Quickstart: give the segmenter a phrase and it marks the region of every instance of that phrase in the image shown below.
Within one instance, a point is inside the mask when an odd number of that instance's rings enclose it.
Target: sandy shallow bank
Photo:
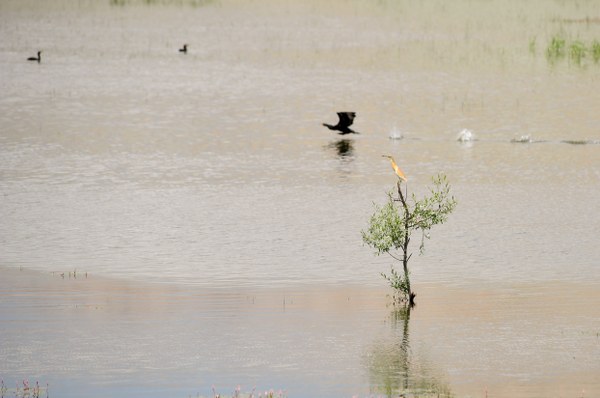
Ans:
[[[51,273],[0,267],[1,373],[4,380],[38,379],[63,396],[121,394],[132,396],[187,396],[198,393],[210,395],[212,384],[227,392],[240,384],[249,392],[253,387],[285,389],[289,396],[319,395],[325,391],[328,396],[364,395],[426,382],[457,396],[503,396],[519,397],[550,396],[591,396],[600,393],[600,326],[600,292],[594,285],[545,284],[497,287],[446,287],[432,284],[417,285],[418,301],[408,318],[389,306],[387,286],[373,287],[349,286],[294,286],[255,289],[245,288],[216,288],[140,282],[69,273]],[[411,353],[404,366],[398,359],[405,351]]]

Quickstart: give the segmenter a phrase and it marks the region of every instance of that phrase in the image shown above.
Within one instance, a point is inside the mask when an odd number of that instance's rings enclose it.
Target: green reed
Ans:
[[[597,65],[600,61],[600,42],[595,40],[588,44],[580,40],[567,40],[561,35],[555,35],[550,41],[546,49],[546,57],[548,61],[553,64],[565,58],[579,66],[583,66],[585,58],[589,58]],[[531,50],[531,41],[530,43],[530,52]]]
[[[570,49],[569,53],[571,60],[572,60],[579,65],[581,65],[582,60],[586,55],[587,49],[584,43],[580,41],[576,41],[570,44]]]
[[[600,42],[596,40],[594,40],[591,45],[590,51],[592,56],[592,58],[596,64],[597,63],[600,62]]]
[[[556,36],[552,38],[552,39],[547,48],[546,52],[547,58],[551,61],[556,60],[565,56],[566,41],[563,37]]]

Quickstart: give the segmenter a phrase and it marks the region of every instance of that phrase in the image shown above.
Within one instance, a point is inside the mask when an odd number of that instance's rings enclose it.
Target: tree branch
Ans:
[[[394,259],[400,262],[402,261],[402,259],[398,257],[397,257],[388,251],[386,253],[388,254]]]

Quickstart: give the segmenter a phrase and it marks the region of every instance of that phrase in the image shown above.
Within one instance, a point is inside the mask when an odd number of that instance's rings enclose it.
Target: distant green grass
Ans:
[[[561,60],[566,59],[579,66],[583,66],[586,62],[585,62],[587,58],[595,64],[600,63],[600,42],[595,40],[588,44],[581,40],[568,40],[561,35],[557,34],[551,38],[546,48],[546,59],[553,65]],[[532,48],[532,43],[530,40],[530,52],[535,52],[535,47]]]
[[[581,65],[582,60],[586,57],[587,50],[586,46],[583,42],[579,41],[574,42],[570,44],[570,49],[569,53],[570,57],[573,61],[579,65]]]
[[[596,40],[594,40],[591,45],[591,54],[594,61],[596,63],[600,62],[600,42]]]
[[[565,56],[566,40],[559,36],[554,36],[551,40],[548,46],[546,51],[546,55],[549,60],[555,61]]]

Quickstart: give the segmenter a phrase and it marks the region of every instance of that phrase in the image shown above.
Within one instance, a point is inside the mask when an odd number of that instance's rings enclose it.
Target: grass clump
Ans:
[[[548,60],[554,61],[565,56],[566,40],[563,38],[558,36],[554,36],[551,41],[547,48],[546,53]]]
[[[38,381],[34,384],[30,384],[29,380],[22,380],[22,382],[16,382],[16,388],[9,388],[6,384],[5,386],[4,380],[0,380],[0,397],[5,398],[3,397],[26,398],[49,398],[49,391],[48,384],[46,384],[46,388],[42,387]]]
[[[276,391],[272,389],[268,391],[260,392],[256,392],[256,386],[250,393],[245,393],[241,391],[241,386],[237,386],[232,395],[223,395],[217,392],[216,388],[213,385],[212,389],[213,393],[212,398],[286,398],[286,394],[283,390]],[[201,397],[198,395],[199,398]]]
[[[598,63],[600,60],[600,42],[596,40],[594,40],[591,45],[590,51],[593,59],[595,63]]]
[[[583,66],[586,58],[592,59],[595,64],[600,63],[600,42],[595,40],[588,44],[580,40],[569,41],[560,35],[552,37],[546,49],[546,58],[552,65],[562,59],[567,58],[572,62],[579,66]],[[532,42],[530,42],[530,52],[532,48]]]
[[[581,65],[582,60],[586,55],[586,48],[585,44],[580,41],[576,41],[570,44],[570,51],[569,53],[572,60],[579,65]]]

